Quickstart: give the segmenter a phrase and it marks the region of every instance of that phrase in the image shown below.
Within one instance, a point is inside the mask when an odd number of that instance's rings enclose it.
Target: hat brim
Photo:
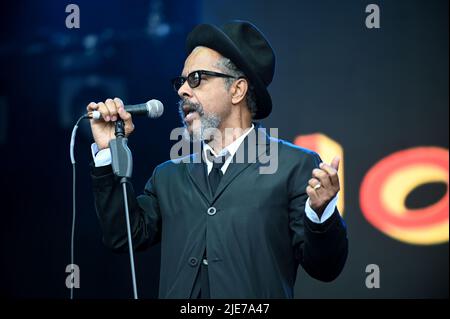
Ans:
[[[267,117],[271,113],[272,107],[272,102],[271,97],[266,87],[260,77],[254,72],[252,67],[247,63],[245,58],[239,49],[229,37],[221,29],[209,24],[201,24],[195,28],[189,35],[186,41],[186,49],[189,54],[196,46],[205,46],[218,52],[225,57],[231,60],[248,78],[253,86],[255,91],[257,108],[254,119],[262,119]]]

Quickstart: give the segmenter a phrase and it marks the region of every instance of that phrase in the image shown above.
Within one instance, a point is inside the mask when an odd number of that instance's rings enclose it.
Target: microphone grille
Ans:
[[[157,118],[161,116],[163,114],[164,108],[163,103],[158,100],[154,99],[147,101],[148,116],[151,118]]]

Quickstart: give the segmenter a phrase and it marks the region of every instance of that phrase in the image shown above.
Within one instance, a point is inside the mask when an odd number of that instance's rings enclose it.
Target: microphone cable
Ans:
[[[72,275],[74,271],[74,237],[75,233],[76,211],[76,163],[74,155],[74,149],[76,133],[80,122],[84,119],[88,119],[90,117],[85,114],[80,117],[77,121],[73,128],[71,135],[70,148],[70,157],[72,165],[72,220],[71,233],[70,256],[70,264]],[[73,292],[73,283],[70,288],[70,298],[72,301],[74,297]]]
[[[72,131],[70,145],[70,157],[72,165],[72,211],[71,243],[70,246],[70,269],[73,276],[74,271],[74,244],[76,217],[76,163],[74,154],[74,150],[76,134],[79,124],[84,119],[89,119],[91,114],[83,114],[76,122]],[[126,171],[115,172],[116,176],[120,176],[123,189],[127,230],[127,235],[129,247],[129,253],[134,299],[138,299],[136,280],[132,239],[128,205],[126,185],[128,169]],[[124,126],[123,121],[117,121],[115,132],[116,137],[115,142],[124,138]],[[128,164],[131,158],[120,158],[116,159],[123,164],[125,163],[127,167],[133,167]],[[74,300],[74,284],[70,284],[70,299]],[[127,151],[122,150],[123,144],[121,147],[115,146],[115,149],[123,153],[127,154]],[[114,166],[114,154],[113,156],[113,168]],[[120,175],[120,173],[125,173],[125,175]]]

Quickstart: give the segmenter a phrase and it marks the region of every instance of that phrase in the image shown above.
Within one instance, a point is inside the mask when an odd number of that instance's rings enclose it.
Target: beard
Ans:
[[[187,140],[194,142],[198,142],[203,141],[208,142],[213,139],[223,119],[218,114],[212,113],[206,113],[200,103],[194,103],[190,101],[186,100],[180,100],[178,103],[179,108],[179,112],[181,119],[183,125],[185,129],[183,133],[183,137]],[[185,118],[185,113],[183,109],[187,109],[189,113],[190,112],[196,112],[200,118],[192,121],[191,124],[186,123]]]

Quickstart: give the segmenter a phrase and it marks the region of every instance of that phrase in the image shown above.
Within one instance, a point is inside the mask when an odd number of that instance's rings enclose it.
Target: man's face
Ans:
[[[201,75],[200,85],[192,89],[186,81],[177,92],[180,97],[179,109],[182,121],[192,139],[199,140],[210,139],[204,134],[212,129],[219,129],[231,111],[231,97],[225,85],[223,78],[205,75]],[[221,73],[224,72],[217,67],[217,63],[222,56],[217,52],[211,49],[204,47],[196,47],[186,59],[182,73],[182,76],[187,77],[191,72],[201,70],[212,71]]]

